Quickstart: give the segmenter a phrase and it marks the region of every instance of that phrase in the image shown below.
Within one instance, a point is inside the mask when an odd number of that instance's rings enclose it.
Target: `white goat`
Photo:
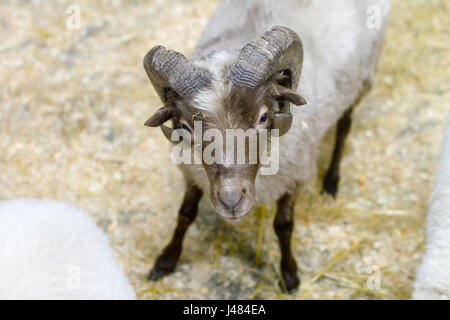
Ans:
[[[45,200],[20,199],[0,202],[0,299],[136,299],[135,293],[129,284],[108,243],[106,236],[96,225],[92,218],[82,211],[63,203]]]
[[[156,279],[173,271],[181,251],[181,245],[185,232],[196,216],[198,202],[204,193],[208,194],[216,211],[228,220],[238,220],[245,215],[257,204],[277,202],[278,211],[274,224],[282,252],[281,266],[284,283],[287,289],[295,289],[300,284],[296,274],[297,268],[290,247],[290,239],[293,227],[293,209],[296,196],[301,188],[314,176],[319,145],[328,129],[338,121],[337,137],[331,165],[324,179],[324,191],[336,196],[339,177],[339,166],[345,139],[350,129],[352,109],[369,90],[372,85],[389,9],[389,0],[343,0],[335,1],[287,0],[225,0],[219,6],[206,27],[194,51],[191,62],[180,53],[157,46],[150,50],[144,59],[144,67],[154,87],[164,104],[145,124],[151,127],[160,126],[167,138],[174,132],[182,132],[188,143],[194,136],[194,120],[202,121],[202,133],[211,128],[226,136],[228,129],[253,130],[260,133],[265,129],[278,129],[280,135],[279,146],[278,173],[271,175],[261,175],[261,163],[235,164],[220,147],[214,151],[219,162],[196,164],[180,164],[188,188],[179,215],[179,221],[173,239],[160,256],[150,274],[150,279]],[[202,141],[200,150],[205,153],[211,145]],[[172,129],[162,124],[168,120],[172,120]],[[291,109],[289,103],[306,106]],[[267,143],[273,140],[270,136]]]
[[[418,269],[414,288],[413,299],[450,299],[450,115],[449,113],[447,127],[444,136],[442,148],[442,157],[436,173],[436,180],[432,195],[429,201],[429,207],[427,221],[426,244],[426,252],[421,265]]]

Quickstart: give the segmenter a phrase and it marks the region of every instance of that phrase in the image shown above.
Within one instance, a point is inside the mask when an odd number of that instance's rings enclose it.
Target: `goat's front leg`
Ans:
[[[291,292],[298,288],[300,281],[297,275],[297,265],[291,249],[291,238],[294,226],[293,215],[294,215],[295,193],[286,193],[277,201],[277,211],[274,223],[274,228],[279,241],[281,252],[281,262],[282,288],[288,290],[286,291]]]
[[[182,204],[179,210],[177,224],[171,240],[157,259],[155,264],[148,275],[148,279],[155,281],[174,271],[175,268],[182,250],[182,244],[186,231],[196,218],[198,210],[198,205],[203,193],[196,185],[188,185],[188,189],[186,190]]]

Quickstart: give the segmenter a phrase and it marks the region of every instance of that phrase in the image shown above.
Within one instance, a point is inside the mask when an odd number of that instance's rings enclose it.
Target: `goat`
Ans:
[[[296,196],[304,185],[315,175],[317,156],[320,143],[328,129],[337,122],[337,135],[331,164],[324,178],[323,191],[335,196],[338,188],[340,161],[345,140],[350,130],[352,110],[370,89],[373,81],[389,9],[389,0],[296,1],[254,0],[241,1],[225,0],[218,7],[203,32],[190,60],[180,53],[157,46],[151,49],[144,58],[144,68],[163,105],[144,125],[151,127],[160,127],[169,140],[178,131],[188,140],[195,136],[194,120],[202,123],[202,130],[214,129],[225,134],[229,129],[256,130],[269,130],[279,137],[278,174],[260,175],[261,162],[241,164],[229,162],[222,163],[180,164],[187,188],[179,213],[177,225],[172,239],[158,258],[149,275],[149,280],[156,280],[174,270],[181,252],[184,235],[197,214],[198,203],[204,193],[209,194],[214,209],[227,220],[236,221],[246,215],[255,205],[277,202],[277,210],[274,226],[281,248],[281,264],[282,286],[290,292],[299,286],[296,262],[291,250],[291,237],[293,230],[293,212]],[[378,13],[379,25],[373,28],[367,26],[369,7],[375,8]],[[204,152],[209,144],[203,142],[200,146]],[[169,119],[172,123],[171,127],[163,125]],[[272,140],[272,133],[266,140],[269,145]],[[228,151],[218,156],[226,159]],[[291,109],[291,104],[304,106]]]
[[[132,299],[136,299],[135,293],[128,282],[109,245],[105,235],[85,212],[61,202],[47,200],[25,199],[0,201],[0,299]]]
[[[442,148],[442,157],[436,173],[436,180],[432,195],[429,201],[429,207],[427,219],[427,227],[426,238],[427,242],[425,255],[421,264],[418,269],[416,280],[414,286],[413,299],[450,299],[450,115],[449,113]]]

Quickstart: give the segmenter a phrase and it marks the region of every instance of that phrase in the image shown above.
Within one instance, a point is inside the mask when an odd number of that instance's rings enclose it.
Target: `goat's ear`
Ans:
[[[164,106],[162,107],[156,111],[156,113],[145,122],[145,126],[152,127],[157,127],[161,125],[173,117],[173,107],[171,106]]]
[[[293,90],[289,88],[280,85],[276,85],[277,90],[277,94],[274,95],[275,100],[280,101],[288,101],[298,106],[304,105],[307,103],[305,99],[299,95]]]

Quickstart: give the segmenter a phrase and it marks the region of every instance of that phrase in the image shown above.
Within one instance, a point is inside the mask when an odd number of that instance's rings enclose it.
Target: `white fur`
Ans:
[[[235,55],[225,51],[218,51],[193,62],[194,65],[199,68],[207,69],[211,76],[212,84],[211,86],[200,91],[194,98],[193,103],[197,109],[215,114],[223,105],[223,100],[231,92],[231,85],[225,83],[224,79],[226,68],[233,62],[236,57]]]
[[[136,299],[135,293],[128,282],[109,245],[106,236],[96,225],[92,218],[82,211],[63,203],[46,200],[20,199],[0,202],[0,299]]]
[[[201,91],[196,100],[198,109],[217,110],[221,105],[224,95],[228,92],[223,80],[223,70],[237,55],[244,45],[258,38],[273,26],[278,25],[289,27],[295,31],[302,40],[304,51],[303,69],[298,90],[308,103],[301,107],[291,107],[294,118],[290,131],[280,139],[280,169],[278,174],[269,176],[258,175],[255,182],[257,202],[273,203],[285,192],[296,186],[305,184],[316,173],[316,163],[319,145],[327,130],[337,121],[341,114],[353,104],[363,90],[363,83],[372,84],[389,9],[389,0],[349,0],[329,1],[293,0],[225,0],[219,6],[206,28],[193,54],[194,64],[207,69],[213,74],[213,91]],[[205,172],[200,166],[186,165],[181,168],[185,175],[201,187],[209,195],[209,183]],[[380,9],[380,29],[369,29],[366,24],[370,16],[366,9],[374,5]]]
[[[423,261],[418,270],[414,287],[413,299],[450,299],[450,115],[449,113],[447,126],[443,141],[442,153],[442,157],[436,173],[436,180],[432,195],[429,201],[429,207],[427,220],[426,251]]]

